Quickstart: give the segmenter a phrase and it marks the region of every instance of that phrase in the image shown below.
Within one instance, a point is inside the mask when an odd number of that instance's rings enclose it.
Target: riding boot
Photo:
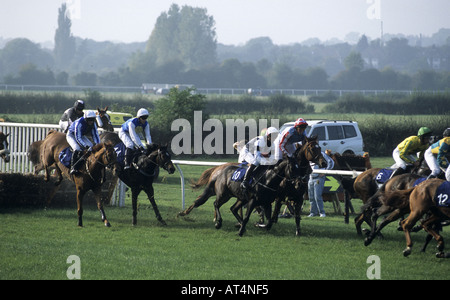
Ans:
[[[79,169],[80,164],[77,165],[78,162],[82,155],[82,152],[78,150],[75,150],[72,155],[71,161],[71,165],[70,174],[71,175],[77,174]]]
[[[126,148],[125,152],[124,163],[124,170],[132,168],[131,167],[132,157],[133,153],[133,149],[129,148]]]
[[[255,165],[251,164],[250,165],[247,170],[244,176],[243,181],[241,184],[241,188],[245,190],[246,189],[249,187],[249,182],[253,172],[256,167]]]
[[[393,178],[395,176],[400,175],[405,173],[405,170],[402,168],[400,167],[396,169],[391,175],[389,179]]]

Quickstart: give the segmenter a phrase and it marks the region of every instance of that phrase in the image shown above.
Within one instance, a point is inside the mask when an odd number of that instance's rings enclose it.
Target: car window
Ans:
[[[325,131],[325,127],[321,126],[323,127],[318,127],[314,128],[311,134],[312,135],[308,135],[311,136],[309,137],[317,135],[318,136],[318,140],[326,140]]]
[[[334,140],[343,139],[344,137],[343,133],[342,126],[338,125],[334,126],[332,125],[328,125],[327,128],[329,140]]]
[[[352,138],[357,136],[357,134],[354,126],[350,125],[343,125],[344,135],[345,133],[345,138]]]

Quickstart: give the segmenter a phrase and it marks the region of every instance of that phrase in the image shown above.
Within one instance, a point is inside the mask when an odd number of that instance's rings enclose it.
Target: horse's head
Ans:
[[[98,127],[103,129],[107,131],[114,131],[114,128],[111,122],[110,117],[107,112],[108,108],[108,106],[103,109],[97,108],[97,119],[96,117],[97,125]]]
[[[101,163],[102,165],[106,167],[113,168],[113,173],[116,174],[118,168],[117,167],[117,155],[112,144],[107,142],[103,143],[97,144],[93,147],[94,155],[97,161]]]
[[[7,137],[9,136],[9,132],[8,134],[4,134],[3,132],[0,132],[0,156],[5,162],[9,162],[10,160],[10,151],[8,148],[9,145],[7,141]]]
[[[167,150],[167,146],[160,146],[156,144],[151,144],[147,150],[148,155],[141,155],[137,160],[137,165],[140,170],[151,175],[153,171],[155,166],[161,167],[165,170],[170,174],[172,174],[175,172],[175,168],[171,160],[171,156]]]
[[[318,139],[317,136],[315,136],[308,138],[307,136],[305,142],[301,148],[296,152],[296,155],[297,159],[302,160],[303,158],[310,162],[312,162],[316,164],[321,168],[325,168],[327,165],[326,161],[323,156],[322,153],[321,148],[318,143]]]
[[[171,156],[169,152],[168,151],[167,146],[160,146],[158,150],[157,158],[156,161],[158,165],[159,166],[166,170],[169,174],[173,174],[175,172],[175,168],[171,160]]]

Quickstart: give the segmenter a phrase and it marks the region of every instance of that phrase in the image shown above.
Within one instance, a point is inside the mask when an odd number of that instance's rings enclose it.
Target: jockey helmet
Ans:
[[[431,135],[432,131],[427,127],[421,127],[418,131],[418,132],[417,136],[422,137],[420,136],[427,135]]]
[[[448,128],[444,130],[443,135],[445,137],[449,137],[450,135],[450,128]]]
[[[84,118],[87,119],[95,119],[96,117],[96,116],[95,112],[91,111],[86,111],[85,114]]]
[[[76,100],[73,107],[78,110],[83,110],[85,108],[85,104],[83,100]]]
[[[279,132],[278,129],[277,129],[274,127],[270,127],[266,130],[265,135],[267,136],[271,135],[273,133],[277,133]]]
[[[303,118],[299,118],[295,121],[294,126],[295,127],[304,127],[308,126],[308,124]]]
[[[138,118],[145,116],[149,116],[149,114],[148,110],[144,109],[146,108],[142,108],[138,110],[137,115]]]

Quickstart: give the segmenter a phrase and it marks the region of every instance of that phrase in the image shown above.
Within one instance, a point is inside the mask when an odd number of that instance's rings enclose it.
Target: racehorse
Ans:
[[[101,109],[97,107],[97,116],[99,116],[100,120],[96,119],[98,128],[101,128],[105,130],[106,131],[113,132],[114,130],[114,128],[111,122],[110,117],[107,112],[108,108],[108,106],[107,106],[103,109]]]
[[[41,162],[41,147],[43,140],[39,140],[34,142],[29,146],[27,154],[34,167],[34,174],[37,175],[40,171],[44,170],[43,164]],[[98,108],[96,113],[99,118],[96,117],[97,127],[102,129],[106,131],[114,131],[114,127],[112,125],[110,120],[110,116],[107,114],[108,106],[103,109]]]
[[[156,144],[152,144],[151,147],[146,154],[137,155],[134,162],[135,167],[122,171],[118,173],[119,178],[128,186],[131,188],[132,194],[132,206],[133,210],[132,221],[133,226],[137,224],[137,200],[138,196],[143,189],[146,193],[156,215],[157,220],[163,225],[167,224],[162,218],[154,198],[154,190],[152,185],[159,172],[159,166],[171,174],[175,173],[175,168],[171,160],[171,156],[167,150],[167,146],[160,146]],[[110,143],[116,146],[122,142],[117,134],[112,132],[105,132],[100,135],[101,141]]]
[[[8,145],[7,137],[11,134],[4,134],[4,133],[0,131],[0,156],[6,163],[10,161],[10,150],[8,149],[9,143]]]
[[[356,195],[361,199],[363,203],[363,208],[368,202],[369,198],[373,196],[377,192],[380,187],[377,183],[376,179],[382,168],[373,168],[365,171],[359,175],[355,180],[353,186]],[[355,224],[358,235],[362,235],[361,225],[364,221],[371,227],[373,226],[371,218],[371,214],[372,210],[366,210],[366,213],[360,213],[355,219]],[[422,176],[427,176],[430,172],[428,167],[424,160],[416,162],[413,167],[407,170],[408,173],[415,174]]]
[[[240,182],[236,182],[230,179],[239,166],[232,164],[221,165],[220,167],[212,168],[211,172],[204,172],[199,180],[197,184],[203,184],[208,180],[206,187],[203,192],[194,202],[190,207],[179,213],[179,216],[184,216],[190,213],[194,208],[202,205],[212,196],[216,195],[215,208],[215,226],[218,230],[222,225],[222,219],[219,208],[232,197],[236,197],[238,201],[230,208],[233,214],[241,225],[239,233],[242,236],[245,231],[245,227],[252,211],[256,206],[262,206],[269,222],[265,228],[270,229],[272,224],[271,211],[271,204],[274,200],[279,190],[279,186],[282,180],[286,178],[290,180],[301,174],[300,166],[304,166],[310,168],[308,161],[304,161],[304,159],[300,162],[297,160],[306,157],[312,160],[318,160],[322,157],[320,148],[317,143],[317,138],[308,139],[302,147],[298,149],[294,155],[294,159],[285,159],[280,163],[266,170],[261,167],[255,170],[254,177],[256,182],[250,192],[244,192],[240,187]],[[248,202],[246,215],[244,219],[238,214],[238,209]]]
[[[425,231],[426,231],[434,237],[438,243],[437,247],[439,252],[435,255],[438,257],[446,257],[444,250],[444,242],[443,238],[436,230],[433,226],[434,225],[444,219],[448,219],[450,216],[450,203],[449,194],[444,192],[438,194],[438,190],[442,184],[446,183],[446,180],[436,179],[429,179],[413,188],[406,190],[394,192],[388,196],[387,203],[394,205],[397,203],[406,203],[409,198],[410,214],[402,223],[402,227],[405,234],[407,247],[403,250],[403,255],[407,256],[411,254],[413,244],[411,239],[410,232],[417,221],[428,212],[429,216],[421,224]]]
[[[81,167],[79,175],[69,175],[70,169],[66,167],[60,162],[59,157],[60,152],[69,147],[65,134],[57,131],[50,131],[47,136],[43,141],[41,147],[41,161],[45,170],[45,181],[49,181],[49,167],[54,164],[58,179],[55,185],[59,185],[63,179],[62,174],[75,183],[77,192],[77,204],[78,226],[82,227],[82,218],[83,212],[82,201],[85,194],[91,189],[94,193],[98,208],[101,213],[102,220],[107,227],[111,226],[105,214],[101,197],[101,186],[103,182],[105,167],[112,167],[116,162],[117,157],[112,145],[107,143],[100,143],[92,147],[92,153],[86,153],[82,156],[85,158],[85,164]]]
[[[372,225],[371,230],[364,242],[365,246],[369,245],[385,226],[401,217],[409,212],[409,204],[408,202],[393,206],[392,203],[387,203],[386,199],[386,195],[393,191],[410,189],[415,186],[416,181],[421,178],[425,179],[426,178],[415,174],[408,173],[396,176],[384,183],[381,187],[369,200],[361,209],[363,214],[368,214],[369,218],[371,213],[371,221]],[[376,223],[379,216],[390,213],[377,227]]]

